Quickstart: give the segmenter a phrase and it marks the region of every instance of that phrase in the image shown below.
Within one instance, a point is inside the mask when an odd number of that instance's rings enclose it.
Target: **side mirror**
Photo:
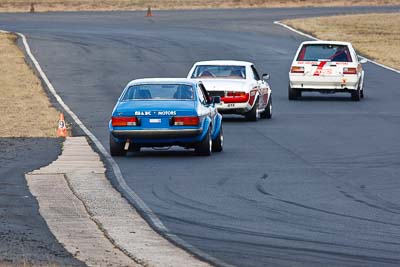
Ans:
[[[365,58],[360,58],[359,63],[364,64],[368,62],[369,61]]]
[[[214,104],[218,104],[222,101],[221,100],[220,96],[214,96],[213,98],[213,102]]]
[[[262,74],[262,78],[265,82],[266,81],[270,79],[270,75],[268,74]]]

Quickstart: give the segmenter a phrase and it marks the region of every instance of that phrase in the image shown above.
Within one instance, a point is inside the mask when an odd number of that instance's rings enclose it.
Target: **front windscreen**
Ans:
[[[140,84],[138,85],[134,85],[128,88],[123,96],[122,101],[135,100],[190,100],[194,99],[194,91],[192,85],[182,84]]]
[[[321,60],[340,62],[350,62],[352,61],[350,53],[348,47],[345,45],[320,44],[319,44],[307,44],[302,47],[298,56],[297,61],[323,61]]]
[[[245,66],[233,66],[207,65],[197,65],[192,75],[192,78],[219,78],[240,79],[245,79],[246,77],[246,71]]]

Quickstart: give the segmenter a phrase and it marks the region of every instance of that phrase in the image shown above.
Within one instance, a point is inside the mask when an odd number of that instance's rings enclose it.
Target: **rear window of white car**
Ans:
[[[129,87],[122,98],[122,101],[137,100],[194,100],[194,91],[192,85],[182,84],[140,84]]]
[[[246,77],[246,70],[245,66],[233,66],[223,65],[225,66],[217,65],[197,65],[192,75],[192,78],[220,78],[241,79],[245,79]]]
[[[321,44],[305,44],[301,49],[298,55],[297,61],[319,61],[324,60],[338,62],[352,62],[351,54],[347,46],[345,45]]]

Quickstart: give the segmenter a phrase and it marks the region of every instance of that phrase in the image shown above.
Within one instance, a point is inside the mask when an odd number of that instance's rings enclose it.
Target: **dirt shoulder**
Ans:
[[[299,30],[310,34],[320,39],[327,40],[347,41],[352,43],[356,50],[361,54],[378,62],[400,70],[400,13],[387,13],[385,14],[373,14],[349,15],[326,17],[319,17],[302,19],[286,20],[282,22]]]
[[[0,36],[0,74],[0,93],[1,97],[0,106],[0,126],[0,137],[55,137],[58,118],[58,112],[52,106],[45,92],[42,87],[41,82],[26,63],[24,55],[15,43],[17,37],[13,34],[8,34],[2,33]]]
[[[192,9],[215,8],[265,8],[288,7],[334,6],[360,6],[383,5],[400,5],[400,0],[333,0],[329,1],[313,0],[289,0],[285,1],[279,0],[226,0],[222,1],[208,0],[197,1],[189,0],[149,0],[147,1],[139,0],[60,0],[56,1],[52,0],[38,0],[34,1],[28,0],[0,0],[0,12],[28,12],[31,8],[31,3],[34,3],[34,8],[36,12],[55,11],[98,11],[121,10],[146,10],[149,6],[155,9],[167,10],[172,9]]]
[[[61,151],[62,139],[48,137],[55,137],[58,118],[58,112],[54,109],[41,85],[40,81],[26,63],[23,52],[15,44],[16,36],[12,34],[0,34],[0,126],[0,262],[0,266],[86,266],[72,257],[54,237],[49,230],[45,222],[39,213],[39,208],[37,202],[31,194],[25,180],[24,173],[48,164],[56,159]]]

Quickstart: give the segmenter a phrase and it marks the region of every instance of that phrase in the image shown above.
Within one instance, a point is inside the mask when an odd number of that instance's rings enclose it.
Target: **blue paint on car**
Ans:
[[[212,151],[217,152],[222,151],[223,145],[222,117],[215,108],[215,103],[219,102],[219,97],[211,98],[201,82],[189,79],[163,78],[145,79],[133,80],[126,86],[116,104],[112,113],[112,117],[109,123],[110,139],[110,153],[114,156],[126,155],[128,150],[139,151],[143,147],[159,147],[180,146],[188,149],[193,148],[199,155],[210,155]]]

